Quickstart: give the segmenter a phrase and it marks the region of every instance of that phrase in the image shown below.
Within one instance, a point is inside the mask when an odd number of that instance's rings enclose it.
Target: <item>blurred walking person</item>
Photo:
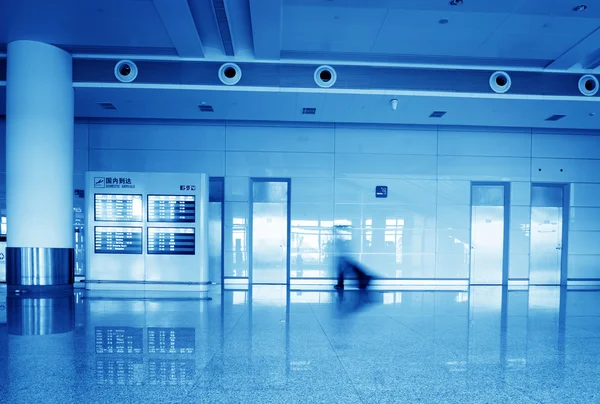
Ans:
[[[337,273],[337,284],[333,287],[337,290],[343,290],[345,286],[345,280],[348,275],[354,274],[358,282],[358,286],[360,290],[366,290],[373,277],[364,270],[356,260],[352,259],[349,253],[351,252],[350,245],[350,241],[345,237],[344,230],[348,231],[350,229],[346,226],[338,226],[334,226],[334,263]]]

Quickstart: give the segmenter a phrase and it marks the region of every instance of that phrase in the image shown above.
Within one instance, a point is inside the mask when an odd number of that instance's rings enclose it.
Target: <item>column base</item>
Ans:
[[[6,247],[6,281],[8,286],[13,289],[11,286],[20,287],[33,287],[33,290],[47,286],[70,285],[74,284],[74,248],[19,247]]]

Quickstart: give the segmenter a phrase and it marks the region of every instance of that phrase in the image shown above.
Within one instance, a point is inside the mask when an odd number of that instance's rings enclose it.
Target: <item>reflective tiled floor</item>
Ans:
[[[567,291],[556,288],[533,288],[522,291],[508,291],[495,287],[476,287],[463,291],[416,291],[372,292],[368,297],[350,291],[341,296],[329,291],[288,292],[278,287],[254,287],[251,294],[245,291],[212,291],[212,301],[195,300],[177,293],[145,294],[141,292],[76,292],[75,296],[46,298],[23,296],[6,298],[6,289],[0,289],[0,403],[77,403],[206,402],[247,403],[380,402],[585,403],[600,402],[600,291]]]

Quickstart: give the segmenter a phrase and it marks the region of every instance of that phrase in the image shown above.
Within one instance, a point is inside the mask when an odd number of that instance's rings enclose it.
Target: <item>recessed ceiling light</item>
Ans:
[[[590,112],[589,115],[590,116],[592,117],[596,115],[595,114],[594,112]]]
[[[450,5],[455,6],[461,5],[463,4],[463,0],[451,0],[450,3]]]
[[[581,5],[579,5],[573,8],[573,11],[577,12],[581,12],[586,10],[587,9],[587,5],[583,4]]]
[[[441,19],[437,22],[439,22],[439,24],[448,24],[449,20],[447,19]]]

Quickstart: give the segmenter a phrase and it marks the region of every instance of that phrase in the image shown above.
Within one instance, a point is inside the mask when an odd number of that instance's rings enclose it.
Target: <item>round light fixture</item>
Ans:
[[[578,83],[578,87],[582,95],[587,96],[595,96],[599,89],[599,81],[595,76],[587,74],[589,75],[584,75],[579,79]]]
[[[334,85],[337,79],[337,75],[335,70],[333,67],[324,65],[317,68],[314,73],[314,80],[316,84],[320,87],[324,88],[328,88]]]
[[[455,6],[461,5],[463,4],[463,0],[451,0],[450,3],[450,5]]]
[[[512,82],[510,77],[508,73],[500,71],[496,71],[491,75],[489,80],[489,84],[492,90],[497,93],[506,93],[510,89]]]
[[[242,74],[240,67],[234,63],[224,63],[220,68],[218,74],[220,79],[223,84],[230,85],[235,85],[240,81]]]
[[[138,69],[136,65],[133,61],[129,60],[121,60],[115,65],[114,72],[115,77],[121,82],[125,83],[129,83],[135,80],[138,73]]]
[[[583,4],[581,5],[579,5],[573,8],[573,11],[577,12],[581,12],[586,10],[587,9],[587,5]]]
[[[447,19],[441,19],[437,22],[440,24],[448,24],[449,22],[449,20]]]

